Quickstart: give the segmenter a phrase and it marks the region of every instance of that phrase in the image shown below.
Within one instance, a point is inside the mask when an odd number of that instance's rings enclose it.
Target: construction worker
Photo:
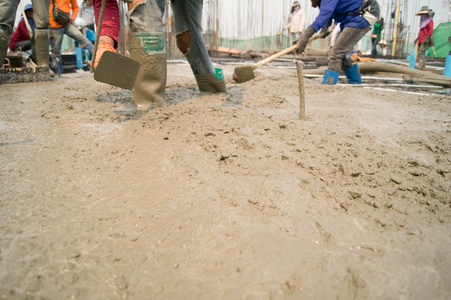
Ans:
[[[166,78],[167,72],[165,38],[163,30],[163,16],[167,0],[133,0],[128,6],[128,19],[131,32],[129,39],[129,48],[131,57],[142,64],[140,68],[134,87],[132,104],[139,110],[146,110],[153,105],[154,107],[166,105],[165,96]],[[227,92],[224,81],[216,77],[216,72],[211,61],[203,40],[201,24],[203,2],[198,0],[171,1],[176,31],[177,46],[190,64],[200,91],[213,92]],[[117,34],[119,27],[119,17],[116,0],[106,0],[106,5],[95,62],[95,67],[105,51],[116,51],[117,43]],[[102,0],[93,0],[97,23]]]
[[[22,16],[22,18],[19,22],[16,28],[11,37],[9,45],[10,50],[14,52],[20,49],[20,50],[25,51],[32,50],[33,60],[36,61],[35,56],[35,48],[31,42],[31,36],[35,29],[35,23],[33,17],[33,9],[31,4],[29,4],[24,7],[25,16]],[[30,28],[31,34],[27,26],[27,22]]]
[[[373,58],[377,56],[378,55],[377,50],[377,46],[379,42],[381,39],[381,33],[384,28],[384,19],[382,18],[376,22],[373,27],[372,38],[372,48],[371,57]]]
[[[86,32],[88,28],[94,31],[95,29],[94,20],[95,22],[94,13],[94,9],[93,5],[92,0],[84,0],[80,8],[79,7],[78,18],[79,18],[84,21],[84,26],[87,28],[84,28],[83,32],[86,36]]]
[[[379,5],[376,0],[311,0],[312,8],[320,7],[320,13],[312,24],[304,31],[299,40],[297,50],[299,53],[303,52],[308,43],[309,38],[314,35],[317,31],[329,24],[332,19],[336,22],[340,24],[341,32],[334,45],[329,52],[329,58],[328,69],[324,71],[322,84],[336,84],[341,70],[343,70],[350,84],[362,84],[360,72],[358,66],[352,64],[352,62],[346,55],[369,30],[371,25],[379,19],[380,13]]]
[[[305,12],[303,8],[302,10],[300,4],[298,1],[294,1],[291,10],[289,24],[284,27],[283,28],[284,31],[288,29],[289,29],[291,38],[292,44],[295,44],[300,36],[300,35],[304,29],[305,19]]]
[[[50,27],[51,33],[50,42],[52,50],[52,57],[57,58],[61,56],[61,47],[64,35],[65,34],[77,41],[80,45],[80,47],[92,52],[94,47],[92,43],[86,38],[74,24],[76,18],[79,10],[79,8],[77,0],[52,0],[50,6],[49,11]],[[56,9],[58,9],[67,15],[67,19],[59,20],[56,15]]]
[[[425,53],[429,47],[433,46],[432,39],[433,29],[434,27],[432,19],[435,13],[427,6],[423,6],[420,11],[415,14],[421,16],[420,25],[420,29],[418,39],[418,43],[419,47],[418,54],[419,69],[424,70],[426,65],[426,58]]]
[[[34,37],[36,49],[37,63],[38,67],[49,67],[49,27],[50,27],[48,10],[49,11],[50,0],[32,0],[34,14],[33,17],[35,24]],[[0,0],[0,67],[3,66],[7,51],[15,20],[16,13],[20,0]]]

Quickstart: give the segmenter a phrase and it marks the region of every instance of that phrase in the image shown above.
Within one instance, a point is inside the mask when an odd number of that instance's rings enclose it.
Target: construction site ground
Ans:
[[[131,100],[132,92],[97,83],[89,72],[65,74],[53,81],[0,85],[0,175],[0,299],[451,299],[451,99],[449,95],[415,90],[319,85],[319,79],[305,79],[305,120],[299,119],[300,99],[296,68],[265,67],[255,70],[256,79],[237,85],[231,80],[235,64],[222,65],[228,87],[227,94],[199,94],[189,64],[169,63],[168,68],[167,97],[168,106],[143,112],[125,113],[122,109]]]

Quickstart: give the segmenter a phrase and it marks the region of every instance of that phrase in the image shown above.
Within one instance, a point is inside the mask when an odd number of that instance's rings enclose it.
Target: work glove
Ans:
[[[304,31],[303,32],[298,41],[296,52],[299,53],[305,52],[304,51],[309,41],[310,37],[312,37],[316,32],[316,31],[311,25]]]
[[[323,39],[329,35],[330,33],[329,29],[332,24],[332,19],[331,19],[326,26],[321,29],[319,33],[320,34],[322,34],[322,37],[321,38]]]

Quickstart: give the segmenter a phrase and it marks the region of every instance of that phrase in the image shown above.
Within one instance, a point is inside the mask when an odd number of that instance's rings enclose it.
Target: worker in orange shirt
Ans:
[[[77,0],[51,0],[49,11],[50,29],[50,43],[52,50],[52,56],[57,57],[61,56],[61,47],[64,34],[65,34],[77,41],[81,48],[89,50],[92,53],[94,46],[78,29],[74,24],[74,21],[78,14],[79,8]]]

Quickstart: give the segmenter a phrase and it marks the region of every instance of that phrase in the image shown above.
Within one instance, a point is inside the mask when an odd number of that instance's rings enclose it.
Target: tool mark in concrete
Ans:
[[[33,139],[29,139],[27,140],[18,141],[14,142],[4,143],[0,143],[0,146],[5,146],[17,144],[32,142],[34,141]]]

